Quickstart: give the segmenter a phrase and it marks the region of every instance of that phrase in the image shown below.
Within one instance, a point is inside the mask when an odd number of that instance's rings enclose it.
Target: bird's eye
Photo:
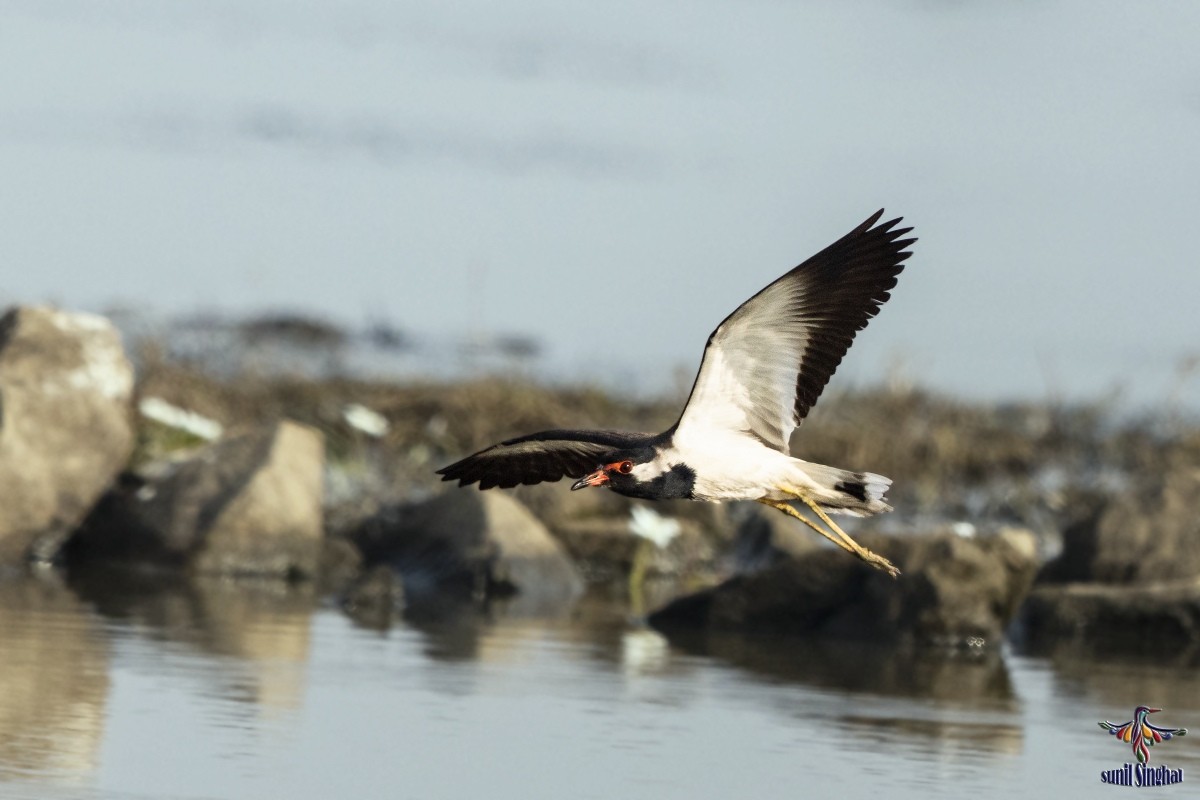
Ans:
[[[633,465],[631,461],[627,460],[620,463],[617,467],[618,472],[622,474],[628,474],[633,470]]]

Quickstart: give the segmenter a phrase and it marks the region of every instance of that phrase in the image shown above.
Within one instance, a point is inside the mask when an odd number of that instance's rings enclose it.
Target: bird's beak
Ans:
[[[1147,712],[1150,713],[1157,713],[1161,711],[1163,709],[1157,708],[1147,708]]]
[[[601,486],[609,482],[609,477],[604,468],[600,468],[578,480],[569,488],[573,491],[589,487]]]

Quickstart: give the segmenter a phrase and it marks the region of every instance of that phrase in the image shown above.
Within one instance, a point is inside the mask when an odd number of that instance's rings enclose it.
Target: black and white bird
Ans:
[[[444,479],[488,489],[576,478],[571,490],[603,486],[629,497],[648,499],[686,499],[716,502],[752,499],[797,518],[830,541],[894,577],[900,571],[886,559],[859,545],[830,519],[829,513],[867,516],[890,510],[883,496],[892,481],[874,473],[850,471],[792,458],[789,438],[817,400],[857,334],[888,299],[916,238],[901,238],[913,228],[898,228],[899,218],[878,225],[882,209],[840,239],[779,278],[738,307],[710,335],[688,400],[677,422],[659,435],[605,430],[549,430],[504,441],[439,470]],[[817,516],[817,522],[800,513],[801,504]]]

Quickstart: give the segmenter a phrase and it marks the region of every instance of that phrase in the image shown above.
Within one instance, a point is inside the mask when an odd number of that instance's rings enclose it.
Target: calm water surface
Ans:
[[[946,659],[875,649],[753,637],[705,637],[676,643],[630,623],[620,602],[591,597],[558,617],[530,617],[519,606],[442,621],[401,621],[373,627],[320,604],[308,590],[214,582],[135,588],[104,580],[70,584],[52,577],[0,582],[0,796],[38,798],[635,797],[941,797],[1082,796],[1097,789],[1100,770],[1118,767],[1130,754],[1096,727],[1099,719],[1125,720],[1137,703],[1161,704],[1163,724],[1200,726],[1200,674],[1183,664],[1021,656]],[[1190,737],[1154,748],[1151,762],[1183,767],[1190,779],[1184,786],[1156,789],[1157,796],[1185,796],[1200,783],[1200,746]]]

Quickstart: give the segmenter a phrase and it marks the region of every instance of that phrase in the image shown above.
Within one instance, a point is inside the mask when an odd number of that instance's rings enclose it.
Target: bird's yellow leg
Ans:
[[[782,490],[803,501],[845,544],[846,548],[858,556],[864,548],[860,546],[833,521],[822,508],[803,491],[793,488],[785,488]]]
[[[839,547],[853,553],[855,552],[847,543],[839,539],[804,516],[787,502],[773,500],[761,497],[758,502],[778,510],[799,520],[820,535],[826,538]]]
[[[889,560],[861,546],[840,528],[804,491],[791,487],[781,487],[782,490],[805,503],[821,520],[837,538],[811,521],[799,514],[799,512],[786,503],[781,502],[760,500],[790,515],[800,519],[823,536],[874,567],[884,571],[894,578],[901,573]]]

